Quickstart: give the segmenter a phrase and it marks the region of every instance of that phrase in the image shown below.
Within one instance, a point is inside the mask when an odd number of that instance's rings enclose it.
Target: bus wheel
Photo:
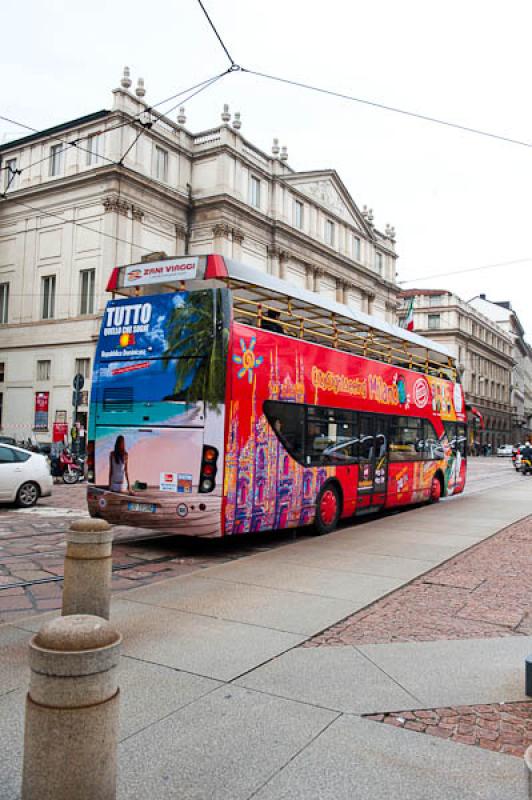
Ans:
[[[322,488],[319,493],[316,505],[316,515],[314,524],[316,532],[321,535],[332,532],[337,526],[341,511],[341,504],[339,492],[334,483],[327,483]]]
[[[439,477],[435,476],[432,480],[430,498],[430,503],[436,503],[440,500],[442,492],[441,486],[441,482]]]

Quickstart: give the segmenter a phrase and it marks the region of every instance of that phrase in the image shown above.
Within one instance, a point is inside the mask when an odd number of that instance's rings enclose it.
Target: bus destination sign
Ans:
[[[168,281],[175,281],[190,280],[197,277],[199,257],[195,257],[175,258],[130,265],[123,269],[123,287],[132,287],[150,284],[158,284]]]

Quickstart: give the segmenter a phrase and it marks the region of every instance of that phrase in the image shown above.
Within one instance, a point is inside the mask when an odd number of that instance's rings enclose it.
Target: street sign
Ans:
[[[81,373],[77,373],[74,378],[73,381],[73,388],[78,391],[78,392],[82,390],[84,385],[84,377]]]

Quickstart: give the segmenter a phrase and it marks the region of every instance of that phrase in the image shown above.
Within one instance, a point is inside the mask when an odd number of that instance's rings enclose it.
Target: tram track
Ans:
[[[4,584],[0,585],[0,591],[17,588],[21,588],[25,589],[35,585],[54,583],[60,582],[64,580],[64,574],[59,576],[50,575],[50,577],[38,578],[33,580],[16,582],[8,584]],[[145,562],[131,562],[124,564],[112,565],[112,573],[118,572],[129,569],[137,569],[142,570],[142,567],[145,566]],[[149,564],[160,564],[174,561],[180,556],[173,555],[150,559]]]

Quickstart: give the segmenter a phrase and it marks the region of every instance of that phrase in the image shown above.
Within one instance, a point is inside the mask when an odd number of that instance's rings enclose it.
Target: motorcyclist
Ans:
[[[520,449],[521,461],[521,471],[525,474],[529,473],[532,468],[532,443],[528,440],[522,445]]]
[[[525,444],[520,447],[520,452],[522,459],[526,459],[532,461],[532,444],[530,441],[526,441]]]

